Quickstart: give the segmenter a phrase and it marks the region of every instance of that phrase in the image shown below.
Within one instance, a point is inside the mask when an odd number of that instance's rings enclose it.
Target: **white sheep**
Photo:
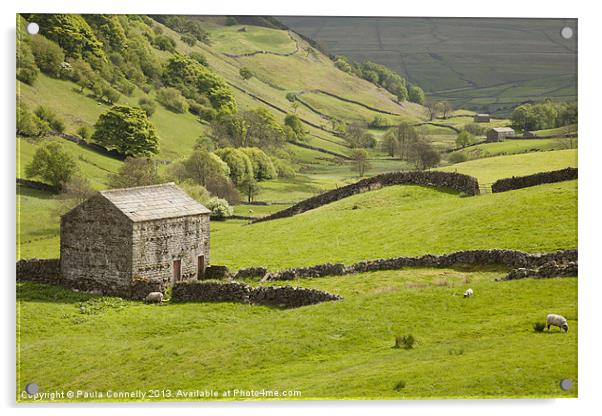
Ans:
[[[567,331],[568,333],[568,324],[566,318],[560,315],[554,314],[548,314],[546,319],[547,327],[547,328],[549,332],[551,326],[555,326],[559,327],[560,330],[564,329],[566,333]]]
[[[473,295],[473,291],[472,288],[470,288],[466,290],[464,294],[464,298],[471,297]]]
[[[150,292],[144,299],[145,304],[146,303],[161,303],[163,300],[163,293],[159,292]]]

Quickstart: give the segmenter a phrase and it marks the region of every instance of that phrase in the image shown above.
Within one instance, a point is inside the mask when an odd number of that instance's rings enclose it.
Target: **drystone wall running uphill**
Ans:
[[[462,192],[467,195],[472,196],[479,194],[479,187],[478,180],[474,177],[453,172],[427,171],[412,171],[410,172],[394,172],[377,175],[340,188],[335,189],[307,199],[300,202],[286,209],[274,213],[264,217],[258,218],[251,222],[254,223],[293,216],[362,192],[376,190],[386,186],[409,184],[447,188],[450,188]]]
[[[60,192],[60,188],[41,182],[33,180],[29,180],[20,178],[16,178],[16,184],[31,188],[56,194]]]
[[[493,193],[502,192],[535,186],[548,183],[553,183],[571,180],[578,179],[578,169],[569,167],[564,169],[553,171],[543,172],[525,176],[507,178],[499,180],[492,184],[491,188]]]
[[[388,270],[395,270],[407,267],[450,267],[456,265],[501,265],[512,268],[538,268],[553,261],[559,264],[567,264],[577,261],[577,250],[567,250],[541,254],[537,253],[528,253],[512,250],[493,250],[469,250],[440,255],[427,255],[416,257],[402,257],[364,261],[347,266],[341,263],[330,264],[330,263],[300,268],[294,268],[273,272],[267,272],[262,276],[262,281],[281,280],[291,280],[303,278],[311,278]],[[257,276],[261,269],[256,268],[252,269],[240,269],[234,278]]]
[[[278,287],[271,286],[267,287],[253,287],[239,282],[187,282],[174,284],[172,294],[172,301],[177,302],[236,302],[279,307],[284,308],[293,308],[342,299],[341,297],[321,290],[288,286]]]

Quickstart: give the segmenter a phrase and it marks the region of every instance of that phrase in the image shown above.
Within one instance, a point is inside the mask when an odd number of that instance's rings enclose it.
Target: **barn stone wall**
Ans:
[[[296,215],[359,193],[379,189],[383,187],[404,184],[411,184],[447,188],[453,189],[462,192],[467,195],[472,196],[479,194],[479,185],[477,179],[473,177],[453,172],[427,171],[413,171],[409,172],[395,172],[378,175],[358,181],[358,182],[329,191],[302,201],[288,208],[254,220],[253,223],[288,217]]]
[[[61,218],[61,234],[60,238],[61,254],[60,264],[61,276],[67,286],[84,290],[94,289],[106,293],[129,296],[131,275],[132,247],[131,239],[132,231],[132,222],[100,194],[91,198],[72,210]]]
[[[132,260],[133,280],[140,282],[151,282],[160,283],[162,288],[172,286],[174,273],[173,266],[175,260],[179,259],[181,263],[180,281],[196,280],[199,276],[198,271],[198,256],[204,256],[205,267],[209,264],[209,214],[176,218],[155,220],[133,224],[133,247]]]

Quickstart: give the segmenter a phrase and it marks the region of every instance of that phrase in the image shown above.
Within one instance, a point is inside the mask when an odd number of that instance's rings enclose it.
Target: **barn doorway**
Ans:
[[[198,255],[197,274],[198,279],[202,279],[204,277],[205,269],[205,257],[204,255],[200,255],[199,257]]]
[[[173,261],[173,279],[174,283],[177,282],[179,282],[181,279],[181,260],[179,259]]]

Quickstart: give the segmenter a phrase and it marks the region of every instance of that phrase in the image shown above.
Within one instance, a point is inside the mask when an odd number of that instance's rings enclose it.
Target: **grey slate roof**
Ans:
[[[134,222],[138,222],[203,214],[209,214],[211,211],[193,199],[173,183],[166,183],[164,184],[118,189],[103,191],[99,192],[103,196]]]
[[[513,133],[515,132],[514,129],[513,129],[509,127],[499,127],[491,129],[497,132],[506,132]]]

